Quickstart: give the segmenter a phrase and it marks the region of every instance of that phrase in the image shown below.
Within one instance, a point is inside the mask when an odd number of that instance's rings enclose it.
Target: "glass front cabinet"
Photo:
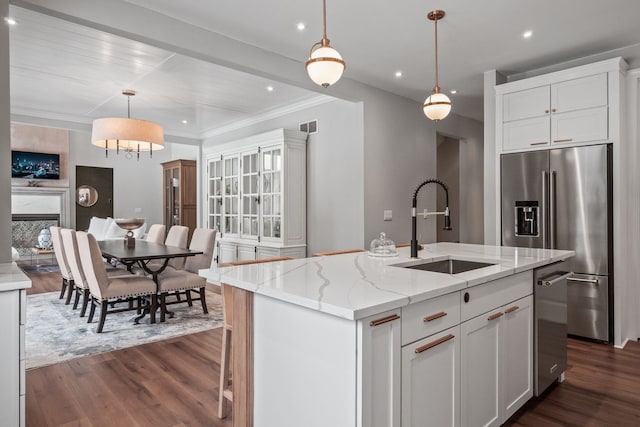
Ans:
[[[218,230],[217,262],[221,263],[239,260],[259,259],[280,256],[306,257],[306,133],[281,129],[272,131],[213,147],[206,152],[207,165],[206,178],[208,182],[206,200],[208,227]]]

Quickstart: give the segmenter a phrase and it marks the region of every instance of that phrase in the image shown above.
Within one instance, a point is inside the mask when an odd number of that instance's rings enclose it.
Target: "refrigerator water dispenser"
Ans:
[[[515,201],[515,236],[539,236],[539,216],[538,201]]]

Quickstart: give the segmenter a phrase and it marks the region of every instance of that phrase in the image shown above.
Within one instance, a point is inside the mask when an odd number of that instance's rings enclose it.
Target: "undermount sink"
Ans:
[[[434,261],[427,261],[420,263],[400,264],[395,266],[401,267],[421,270],[449,274],[455,274],[477,269],[491,266],[496,264],[491,263],[468,261],[456,259],[446,259],[448,260]]]

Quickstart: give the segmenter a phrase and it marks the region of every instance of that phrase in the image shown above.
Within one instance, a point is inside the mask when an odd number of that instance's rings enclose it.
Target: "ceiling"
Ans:
[[[451,96],[455,113],[482,120],[483,72],[494,69],[511,76],[583,58],[584,63],[615,56],[623,56],[634,66],[640,66],[640,3],[636,0],[610,0],[604,10],[602,0],[490,0],[441,0],[437,3],[413,0],[392,3],[380,0],[329,0],[327,6],[327,35],[348,64],[343,79],[354,80],[422,102],[434,85],[434,27],[425,14],[434,7],[444,9],[447,15],[438,25],[440,85],[445,93],[456,88],[457,94]],[[11,28],[11,97],[13,113],[90,123],[92,118],[126,114],[126,99],[118,93],[125,88],[135,89],[140,94],[131,100],[132,117],[156,121],[163,124],[167,133],[196,138],[221,127],[294,104],[316,102],[318,93],[236,71],[25,10],[12,7],[19,24]],[[300,62],[301,68],[308,55],[310,46],[321,38],[322,1],[318,0],[207,2],[199,0],[128,0],[128,2]],[[525,29],[534,32],[528,40],[521,37]],[[296,29],[297,22],[304,22],[307,27],[303,32]],[[404,73],[400,79],[393,76],[398,69]],[[265,89],[270,85],[275,88],[272,93]]]

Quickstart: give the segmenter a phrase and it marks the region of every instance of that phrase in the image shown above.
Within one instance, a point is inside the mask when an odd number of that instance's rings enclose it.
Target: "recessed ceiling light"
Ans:
[[[182,120],[182,124],[186,124],[189,122],[186,120]]]
[[[403,72],[399,70],[395,72],[395,77],[398,78],[402,77],[403,76]]]
[[[274,91],[274,87],[270,85],[266,87],[267,91],[272,92]]]
[[[450,93],[452,94],[456,94],[457,92],[457,90],[453,89],[455,90],[451,90]]]
[[[300,23],[297,23],[296,27],[298,31],[304,31],[306,29],[306,25],[302,22],[298,22]]]
[[[14,21],[16,20],[10,17],[5,17],[5,21],[10,25],[16,25],[17,23],[17,21]]]
[[[525,38],[526,39],[531,37],[533,33],[534,32],[530,30],[523,32],[523,38]]]

